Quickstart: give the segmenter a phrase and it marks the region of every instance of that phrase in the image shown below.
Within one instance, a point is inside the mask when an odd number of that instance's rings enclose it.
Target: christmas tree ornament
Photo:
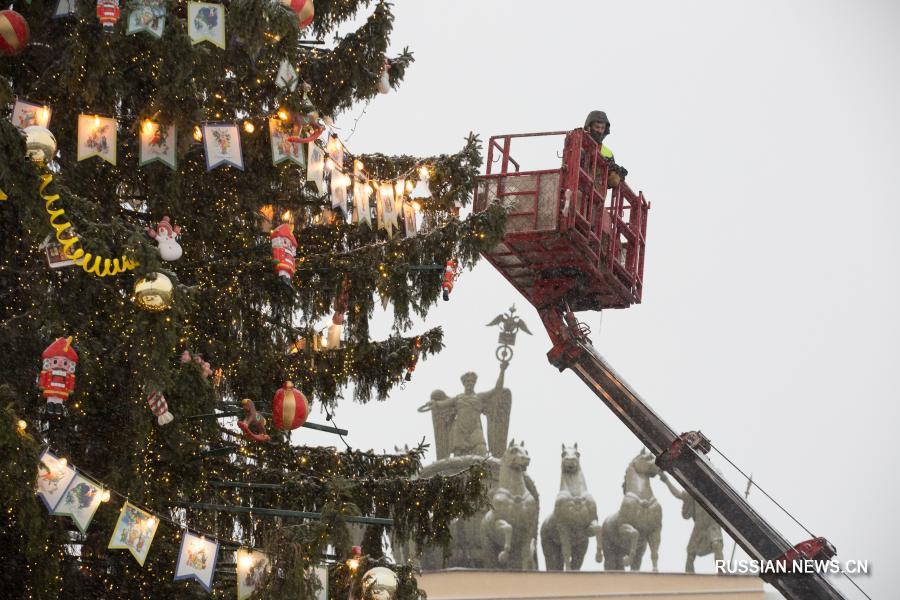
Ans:
[[[171,308],[174,300],[174,287],[170,279],[165,275],[161,273],[149,273],[140,279],[135,283],[133,298],[135,303],[144,310],[151,312],[160,312]]]
[[[92,115],[80,114],[78,118],[78,129],[77,160],[81,161],[96,156],[116,166],[117,156],[117,123],[116,119]]]
[[[38,467],[36,487],[36,492],[47,508],[52,513],[68,488],[70,483],[76,477],[76,471],[67,462],[65,458],[58,457],[47,449],[42,453]]]
[[[272,255],[275,262],[275,271],[279,276],[290,282],[294,275],[295,269],[297,242],[292,230],[293,228],[290,223],[283,223],[270,232],[272,248]]]
[[[147,32],[157,38],[161,38],[164,30],[166,18],[166,7],[163,0],[138,0],[128,14],[126,35],[132,35],[141,32]]]
[[[204,123],[203,127],[202,136],[205,152],[207,171],[211,171],[221,165],[230,165],[240,170],[244,170],[244,164],[239,129],[236,123]]]
[[[246,600],[250,598],[261,584],[271,569],[269,560],[265,553],[254,550],[239,548],[236,552],[237,600]]]
[[[225,49],[225,10],[223,4],[196,2],[188,1],[188,33],[193,45],[207,41],[220,48]]]
[[[386,59],[385,59],[380,76],[377,83],[377,89],[380,94],[388,94],[391,88],[389,74],[391,67],[390,62]]]
[[[72,336],[58,338],[47,347],[42,354],[42,369],[38,378],[38,385],[46,399],[48,412],[52,414],[64,414],[63,404],[74,391],[76,379],[75,374],[78,361],[78,356],[72,345]]]
[[[22,15],[12,10],[2,10],[0,13],[0,52],[7,56],[12,56],[21,52],[30,41],[30,32],[28,24]]]
[[[421,166],[418,170],[419,178],[415,186],[410,195],[411,199],[430,198],[432,195],[429,183],[430,175],[427,167]]]
[[[177,240],[181,230],[179,226],[174,226],[171,224],[168,216],[164,216],[155,229],[147,227],[147,232],[150,237],[156,240],[161,258],[165,261],[175,261],[181,258],[182,254],[182,248]]]
[[[177,132],[174,126],[163,125],[146,119],[141,125],[139,156],[139,166],[144,166],[157,160],[172,169],[176,171],[176,150]]]
[[[376,567],[367,571],[362,578],[362,596],[363,600],[395,600],[397,593],[399,582],[397,577],[394,571],[386,567]]]
[[[329,349],[335,349],[340,348],[343,326],[348,305],[350,281],[345,277],[342,282],[339,292],[335,298],[333,305],[333,310],[332,323],[329,327],[326,340],[326,347]]]
[[[126,501],[122,508],[117,522],[108,545],[108,549],[125,549],[129,550],[138,563],[143,566],[159,524],[159,519],[150,513]]]
[[[276,85],[281,88],[291,92],[296,91],[299,81],[298,73],[291,63],[291,62],[284,58],[279,65],[279,68],[276,77]]]
[[[184,364],[192,362],[198,364],[201,370],[201,373],[204,379],[208,379],[213,373],[210,363],[206,362],[200,354],[193,355],[187,350],[185,350],[180,357],[180,362]]]
[[[410,361],[408,364],[406,374],[404,378],[407,382],[411,381],[412,374],[415,370],[419,357],[422,344],[421,337],[416,336],[413,351],[410,357]]]
[[[302,29],[308,26],[312,21],[314,17],[314,5],[313,0],[280,0],[280,3],[295,13],[297,17],[298,27]]]
[[[38,164],[43,164],[53,159],[56,153],[57,147],[57,143],[55,137],[46,127],[39,125],[31,125],[23,129],[26,139],[26,155],[34,162]]]
[[[38,249],[44,250],[49,267],[53,269],[63,268],[75,264],[74,260],[66,256],[64,252],[63,245],[58,242],[53,238],[52,234],[48,234]],[[64,234],[67,238],[75,234],[70,228]]]
[[[314,183],[319,194],[324,194],[327,190],[325,182],[325,161],[326,155],[324,150],[315,143],[312,142],[308,144],[307,174],[306,181]]]
[[[48,127],[52,112],[50,106],[37,104],[18,99],[15,102],[11,118],[13,125],[22,130],[29,126],[36,125],[44,128]]]
[[[446,262],[442,283],[443,297],[443,301],[449,301],[449,296],[453,289],[455,280],[458,276],[457,267],[457,263],[455,259],[451,259]]]
[[[318,139],[324,131],[325,127],[320,120],[318,113],[314,112],[290,116],[286,112],[278,116],[283,120],[293,122],[295,133],[287,138],[287,141],[291,143],[311,143]]]
[[[119,0],[97,0],[96,7],[96,11],[97,17],[101,24],[104,32],[112,32],[112,31],[120,16]]]
[[[241,401],[242,407],[245,412],[245,417],[237,422],[238,426],[244,434],[248,438],[258,442],[265,442],[271,439],[266,430],[267,420],[256,411],[254,403],[251,399],[246,398]]]
[[[85,477],[81,473],[77,473],[70,483],[62,497],[51,514],[59,516],[70,516],[83,535],[85,533],[97,509],[102,501],[104,491],[100,485]]]
[[[153,414],[157,417],[157,421],[160,426],[165,425],[173,421],[175,417],[169,412],[167,402],[161,391],[154,389],[147,396],[147,402]]]
[[[174,580],[194,579],[204,587],[207,592],[211,591],[219,547],[218,540],[186,531],[183,536],[175,572]]]
[[[309,403],[304,394],[294,388],[291,381],[287,381],[275,392],[272,407],[274,426],[284,431],[292,430],[301,426],[307,419],[309,412]]]

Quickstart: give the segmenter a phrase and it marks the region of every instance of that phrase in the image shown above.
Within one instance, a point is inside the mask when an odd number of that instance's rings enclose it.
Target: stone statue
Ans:
[[[513,439],[500,460],[499,484],[489,492],[491,508],[484,517],[481,524],[484,537],[482,545],[484,568],[502,568],[520,570],[537,569],[537,536],[539,507],[536,492],[525,476],[525,471],[531,462],[523,443],[517,445]]]
[[[598,540],[597,562],[603,561],[606,570],[623,570],[626,565],[632,570],[640,570],[643,555],[649,543],[653,571],[657,572],[658,552],[660,542],[662,510],[653,493],[649,479],[662,473],[655,463],[654,456],[643,449],[630,463],[626,470],[623,486],[624,497],[618,511],[604,520]]]
[[[695,573],[694,564],[696,556],[714,555],[715,561],[724,560],[722,531],[720,525],[711,517],[707,511],[697,504],[693,497],[684,490],[679,490],[668,478],[665,473],[661,473],[660,479],[669,489],[674,496],[682,501],[682,518],[687,519],[694,519],[694,526],[687,547],[687,556],[685,569],[686,573]]]
[[[464,392],[450,399],[442,390],[435,390],[431,396],[431,401],[417,409],[421,412],[431,411],[434,429],[436,458],[439,461],[450,456],[483,456],[490,454],[498,458],[504,454],[509,424],[511,405],[511,391],[503,387],[504,374],[509,361],[501,361],[500,373],[494,389],[487,392],[474,392],[478,376],[472,371],[461,376]],[[482,424],[481,415],[487,415],[487,444]]]
[[[570,447],[562,444],[561,471],[561,481],[553,512],[543,523],[540,530],[542,547],[547,570],[580,570],[586,553],[590,536],[598,536],[598,548],[600,544],[600,528],[595,501],[587,491],[585,479],[580,463],[580,456],[577,443]]]

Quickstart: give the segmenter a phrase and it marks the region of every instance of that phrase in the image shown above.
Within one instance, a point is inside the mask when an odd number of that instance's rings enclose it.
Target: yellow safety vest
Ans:
[[[602,157],[609,159],[613,159],[613,153],[609,148],[602,144],[600,146],[600,153]]]

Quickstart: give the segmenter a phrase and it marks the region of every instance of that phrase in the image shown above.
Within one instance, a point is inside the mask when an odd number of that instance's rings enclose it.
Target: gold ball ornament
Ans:
[[[26,136],[26,152],[28,157],[33,161],[37,163],[44,163],[50,160],[55,156],[57,148],[57,143],[54,136],[47,128],[37,125],[32,125],[27,127],[23,130]]]
[[[171,281],[167,276],[160,273],[149,273],[144,277],[140,278],[135,285],[133,299],[136,304],[143,309],[152,312],[161,312],[171,308],[174,298],[174,287]]]
[[[362,578],[362,596],[363,600],[394,600],[396,597],[399,583],[395,572],[388,568],[384,567],[376,567],[366,572]]]

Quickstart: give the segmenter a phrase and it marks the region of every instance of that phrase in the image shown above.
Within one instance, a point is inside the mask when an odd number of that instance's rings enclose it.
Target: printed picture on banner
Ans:
[[[65,494],[54,510],[52,514],[63,516],[70,516],[75,522],[80,531],[84,534],[102,500],[103,491],[98,484],[84,477],[78,473],[70,484]]]
[[[256,590],[263,582],[270,570],[268,557],[262,552],[240,548],[236,552],[236,565],[238,588],[237,592],[238,600],[244,600],[251,597]]]
[[[209,591],[212,585],[219,545],[217,540],[189,532],[185,532],[182,539],[174,580],[189,579],[194,579]]]
[[[116,165],[117,120],[110,118],[81,114],[78,119],[78,161],[97,156],[114,165]]]
[[[208,41],[221,48],[225,48],[225,23],[224,6],[220,4],[197,2],[188,2],[188,24],[189,36],[194,44],[204,41]]]
[[[45,450],[41,457],[38,467],[36,491],[51,512],[56,506],[77,472],[63,460],[50,453],[49,450]]]
[[[148,553],[159,523],[158,519],[149,513],[127,502],[123,506],[108,546],[109,548],[128,549],[139,563],[143,565]]]
[[[141,128],[140,144],[140,165],[144,165],[155,160],[162,162],[174,169],[176,165],[175,153],[176,137],[175,127],[165,126],[149,121],[145,121]]]
[[[51,111],[49,107],[36,104],[21,100],[16,100],[12,114],[11,121],[16,128],[23,129],[29,126],[36,125],[43,127],[48,127],[51,115]]]
[[[134,5],[129,14],[128,19],[127,34],[132,34],[145,31],[150,33],[156,37],[161,38],[165,27],[166,9],[162,0],[141,0]]]
[[[289,121],[284,121],[278,118],[270,118],[268,122],[273,162],[276,165],[286,160],[293,162],[301,166],[305,164],[305,155],[303,144],[295,141],[289,141],[290,138],[299,134],[299,127],[295,124]]]
[[[206,153],[208,171],[222,164],[229,164],[243,170],[243,162],[239,130],[236,124],[230,123],[208,123],[203,125],[203,140]]]

